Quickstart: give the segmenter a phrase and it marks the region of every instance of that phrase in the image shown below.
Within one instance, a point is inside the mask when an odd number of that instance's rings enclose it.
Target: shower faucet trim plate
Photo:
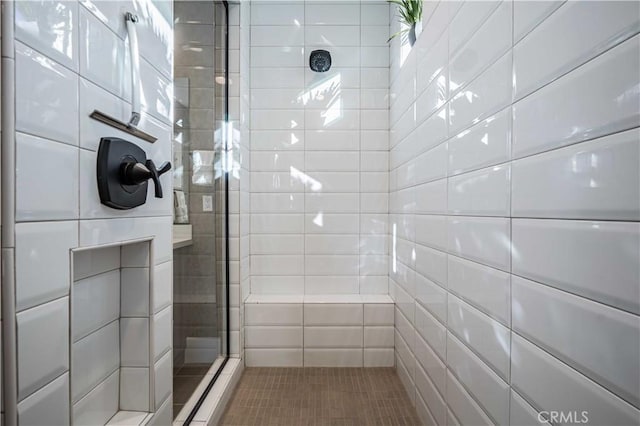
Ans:
[[[115,209],[126,210],[141,206],[146,202],[149,179],[154,183],[156,198],[163,198],[163,192],[160,177],[171,169],[171,163],[165,162],[157,169],[152,159],[147,159],[145,151],[133,143],[114,137],[105,137],[101,139],[97,157],[97,184],[101,203]]]

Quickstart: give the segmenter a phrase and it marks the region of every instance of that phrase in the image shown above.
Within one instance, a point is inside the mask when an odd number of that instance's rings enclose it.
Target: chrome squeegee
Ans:
[[[98,110],[94,110],[89,116],[94,119],[117,129],[133,135],[151,143],[155,142],[157,138],[137,128],[141,115],[140,87],[140,71],[139,50],[137,34],[135,25],[138,21],[138,17],[130,12],[126,12],[125,17],[126,27],[129,40],[131,69],[132,91],[132,108],[131,117],[128,123],[122,121],[112,117]]]

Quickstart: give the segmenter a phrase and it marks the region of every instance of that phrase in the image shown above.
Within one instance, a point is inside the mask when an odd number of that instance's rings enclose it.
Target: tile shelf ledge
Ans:
[[[249,304],[285,304],[289,303],[298,304],[321,304],[325,303],[330,304],[392,304],[393,301],[389,295],[346,294],[306,295],[294,295],[250,294],[247,298],[244,303]]]
[[[188,224],[173,224],[173,235],[172,239],[173,243],[173,250],[189,246],[193,244],[192,235],[192,225]]]

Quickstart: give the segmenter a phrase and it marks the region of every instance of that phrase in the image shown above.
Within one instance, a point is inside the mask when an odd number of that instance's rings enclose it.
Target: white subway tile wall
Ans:
[[[282,3],[253,2],[251,20],[251,147],[251,216],[250,220],[251,294],[387,294],[388,237],[386,224],[388,208],[389,50],[388,46],[389,6],[383,2],[350,1],[331,3],[316,1],[298,1]],[[319,73],[309,70],[309,55],[316,49],[328,50],[332,56],[332,67],[328,72]],[[319,349],[310,349],[309,355],[321,363],[333,357]],[[351,352],[343,352],[345,359],[350,359]],[[381,356],[372,352],[372,359]]]
[[[391,44],[389,187],[389,292],[395,302],[395,360],[398,372],[425,424],[539,424],[538,411],[585,412],[590,423],[633,424],[640,418],[640,274],[637,263],[640,258],[640,93],[640,5],[636,2],[507,2],[425,2],[424,31],[410,51],[397,40]],[[392,32],[398,29],[393,17]]]
[[[15,147],[15,180],[3,180],[3,193],[15,209],[15,222],[8,216],[3,223],[3,258],[16,268],[7,272],[2,286],[15,285],[15,318],[3,317],[3,325],[13,325],[17,331],[16,343],[5,341],[18,357],[15,391],[4,389],[4,424],[34,424],[105,424],[120,408],[155,412],[171,394],[170,384],[154,402],[148,395],[152,383],[170,383],[171,369],[159,370],[168,377],[150,376],[149,354],[139,347],[152,336],[171,336],[171,322],[148,321],[171,303],[171,247],[172,197],[154,198],[151,184],[145,206],[121,212],[100,205],[95,176],[96,153],[101,136],[116,136],[136,143],[157,163],[171,159],[173,25],[172,8],[165,2],[148,2],[143,6],[133,1],[62,1],[46,3],[16,2],[3,10],[4,23],[13,22],[12,40],[3,39],[3,80],[15,75],[15,93],[3,92],[3,98],[15,96],[15,109],[5,114],[3,143]],[[130,63],[124,17],[126,10],[138,15],[143,108],[140,128],[159,139],[151,144],[88,118],[94,108],[126,121],[131,110]],[[138,239],[152,239],[151,250],[149,242],[129,247],[121,263],[130,268],[120,276],[121,243]],[[126,288],[147,301],[145,305],[121,293],[121,283],[135,284]],[[113,248],[78,252],[72,265],[72,250],[107,244]],[[154,421],[170,425],[171,412],[164,410]],[[170,193],[171,178],[169,173],[161,178],[166,194]],[[137,278],[143,279],[147,290],[137,287]],[[135,385],[137,399],[127,402]],[[150,267],[155,270],[156,279],[150,282]],[[160,349],[170,354],[170,341]],[[125,296],[125,312],[121,312],[121,296]],[[129,368],[121,377],[121,365]],[[123,319],[127,316],[148,317]]]

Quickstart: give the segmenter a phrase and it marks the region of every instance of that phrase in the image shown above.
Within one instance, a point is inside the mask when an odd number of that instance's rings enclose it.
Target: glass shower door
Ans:
[[[174,178],[175,230],[182,235],[190,234],[191,238],[174,246],[174,321],[173,330],[174,362],[173,401],[174,419],[179,415],[181,420],[188,420],[195,414],[203,398],[201,391],[209,389],[228,357],[228,270],[228,183],[225,163],[226,155],[226,124],[228,115],[227,78],[227,55],[225,7],[223,3],[196,1],[179,1],[174,3],[174,138],[173,142],[175,170]]]

